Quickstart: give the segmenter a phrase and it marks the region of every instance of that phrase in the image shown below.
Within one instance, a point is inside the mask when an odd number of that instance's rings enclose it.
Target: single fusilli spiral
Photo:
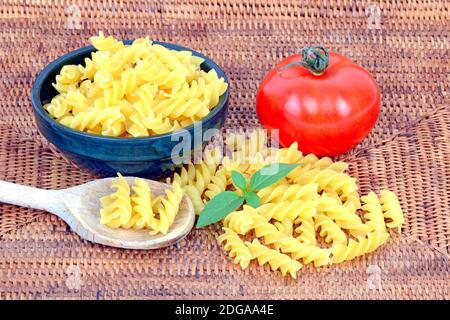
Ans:
[[[257,211],[268,220],[273,219],[280,221],[287,219],[293,223],[298,218],[308,219],[316,214],[315,204],[310,201],[294,200],[292,201],[283,201],[275,203],[266,203],[257,208]]]
[[[312,200],[318,198],[318,184],[314,183],[310,183],[312,184],[300,185],[296,184],[292,185],[275,185],[264,188],[257,193],[261,200],[261,203],[276,202],[286,201],[303,200]]]
[[[297,223],[301,224],[295,228],[295,232],[299,235],[295,237],[300,242],[315,246],[317,242],[316,239],[316,232],[313,218],[310,218],[304,219],[301,218],[296,220],[296,224]]]
[[[129,225],[139,229],[144,228],[149,228],[153,219],[154,215],[152,205],[152,194],[149,186],[147,182],[140,178],[136,178],[133,185],[132,190],[134,193],[131,197],[132,204],[133,216],[130,220]]]
[[[189,197],[193,205],[195,213],[198,215],[201,213],[205,206],[205,203],[202,198],[202,193],[200,193],[196,187],[192,185],[187,185],[183,186],[183,189],[188,197]]]
[[[385,243],[389,237],[389,234],[386,232],[381,232],[373,231],[368,233],[366,237],[359,237],[358,240],[350,239],[347,245],[341,244],[337,244],[333,245],[332,250],[332,259],[333,263],[338,263],[354,259],[354,258],[373,251],[377,248]]]
[[[280,242],[276,244],[279,245],[281,252],[287,253],[291,254],[292,258],[297,260],[302,259],[304,264],[313,263],[317,267],[327,265],[331,263],[330,257],[331,249],[322,248],[312,245],[306,243],[302,243],[296,239],[291,237],[287,237],[280,240]]]
[[[123,54],[120,50],[115,52],[105,51],[96,51],[91,54],[93,63],[97,66],[98,70],[106,71],[112,74],[114,77],[118,77],[124,68],[125,61],[123,60],[122,55]]]
[[[205,205],[202,196],[205,191],[207,191],[210,196],[214,193],[212,190],[218,191],[217,188],[221,188],[221,173],[216,178],[215,176],[217,164],[213,162],[207,163],[205,161],[201,161],[197,164],[189,164],[187,169],[184,167],[181,168],[180,173],[175,173],[172,180],[178,182],[186,192],[187,196],[191,199],[196,213],[199,214],[203,209]],[[170,178],[166,181],[170,183]],[[215,181],[218,185],[214,185]],[[208,188],[212,188],[210,190],[206,190]]]
[[[159,61],[169,70],[173,71],[175,70],[181,74],[182,74],[184,78],[190,76],[190,71],[182,60],[180,56],[176,54],[176,52],[169,49],[161,45],[155,44],[150,47],[150,50]]]
[[[252,214],[256,214],[256,210],[248,205],[244,205],[243,210],[234,211],[228,214],[223,221],[224,226],[230,229],[239,234],[244,235],[248,233],[252,229],[253,223]]]
[[[212,108],[218,104],[220,96],[224,94],[227,88],[227,84],[225,83],[223,78],[219,78],[216,71],[212,69],[207,72],[200,71],[200,77],[204,78],[206,82],[206,86],[204,94],[205,99],[210,102],[208,106],[210,110]]]
[[[115,52],[124,47],[123,43],[119,41],[118,41],[111,36],[105,37],[103,33],[103,32],[100,31],[98,36],[91,37],[91,41],[93,46],[98,50],[100,51],[104,51]]]
[[[312,169],[307,171],[300,176],[296,177],[295,182],[303,185],[313,183],[319,183],[319,191],[321,191],[328,187],[334,190],[336,190],[344,194],[349,194],[355,192],[358,188],[356,184],[356,179],[352,178],[347,175],[343,173],[332,170],[327,168],[322,170],[318,169]]]
[[[159,114],[155,117],[149,117],[142,120],[142,123],[155,134],[162,134],[180,129],[182,127],[179,122],[175,120],[173,121],[167,118],[165,118],[160,114]]]
[[[77,130],[95,133],[101,132],[103,135],[112,136],[118,136],[124,131],[124,118],[120,111],[120,107],[111,107],[106,109],[92,109],[76,114],[78,115],[64,117],[61,121],[62,124]]]
[[[302,265],[298,261],[294,260],[287,255],[279,252],[279,251],[269,248],[263,245],[256,239],[251,242],[245,242],[253,258],[257,260],[260,266],[261,266],[267,263],[269,264],[272,271],[279,270],[281,271],[282,275],[290,274],[295,279],[297,271],[301,269]]]
[[[77,83],[81,80],[82,73],[79,68],[75,65],[66,65],[61,68],[60,74],[56,76],[55,81],[56,79],[56,83],[68,85]]]
[[[78,82],[81,81],[83,75],[81,71],[77,66],[73,65],[67,65],[62,67],[60,74],[55,77],[55,83],[52,83],[52,85],[60,94],[70,92],[68,91],[73,91],[77,90]]]
[[[377,196],[374,192],[370,192],[368,195],[360,197],[364,204],[362,207],[365,213],[364,216],[367,225],[371,226],[371,229],[377,232],[382,232],[386,230],[382,208],[380,204]]]
[[[144,83],[148,83],[152,84],[157,85],[162,89],[170,89],[176,87],[185,83],[187,74],[182,70],[169,70],[160,60],[155,57],[152,58],[143,60],[144,59],[138,59],[136,65],[135,70],[137,74],[139,81]]]
[[[239,236],[239,235],[232,230],[228,228],[223,228],[224,233],[217,238],[220,243],[224,243],[224,249],[229,252],[230,257],[233,258],[235,263],[240,265],[242,269],[246,269],[253,257],[248,248],[244,243],[244,242]]]
[[[303,156],[301,151],[298,150],[298,146],[297,142],[294,142],[290,147],[286,148],[282,148],[278,150],[275,157],[276,161],[280,162],[281,163],[288,163],[292,164],[299,163]]]
[[[351,209],[355,212],[362,207],[361,206],[360,198],[357,192],[352,192],[354,193],[346,194],[342,194],[340,197],[341,200],[344,205]]]
[[[195,98],[187,100],[185,99],[181,99],[176,96],[169,99],[165,99],[159,102],[155,103],[153,108],[156,113],[160,114],[164,117],[167,117],[174,120],[181,118],[181,117],[188,118],[194,117],[196,119],[200,119],[206,116],[209,112],[208,101]]]
[[[380,196],[380,200],[382,207],[384,218],[389,221],[385,224],[389,228],[397,228],[399,233],[401,232],[401,226],[403,225],[404,221],[403,213],[400,204],[396,195],[392,192],[388,190],[381,190]]]
[[[282,222],[275,221],[274,224],[279,231],[289,236],[292,236],[293,234],[293,225],[291,221],[288,219],[286,218],[281,221]]]
[[[221,169],[216,172],[214,176],[211,177],[211,181],[210,182],[206,187],[205,196],[209,199],[211,199],[221,192],[226,190],[228,183],[228,181],[226,173],[224,169]]]
[[[119,173],[119,178],[115,179],[112,183],[111,188],[116,190],[115,192],[100,199],[101,200],[102,208],[100,212],[101,220],[100,218],[100,223],[109,226],[113,228],[117,228],[127,224],[130,220],[132,216],[132,208],[130,196],[130,189],[127,181]]]
[[[320,236],[324,238],[327,243],[339,244],[343,244],[347,243],[347,237],[338,224],[335,223],[331,218],[324,214],[319,214],[314,217],[315,229],[320,231]]]
[[[65,116],[69,115],[69,113],[72,109],[70,105],[68,105],[66,100],[64,96],[62,95],[58,95],[52,99],[50,103],[46,104],[43,106],[46,111],[53,117],[56,119],[60,119]]]
[[[348,230],[353,235],[358,236],[367,234],[371,230],[370,226],[363,223],[360,217],[349,208],[343,205],[339,201],[334,198],[323,195],[317,200],[316,205],[317,211],[325,214],[337,223],[340,227]]]
[[[166,234],[173,223],[176,215],[177,215],[181,201],[183,196],[183,192],[180,185],[176,182],[174,182],[171,189],[166,189],[165,193],[167,198],[163,198],[161,201],[163,207],[158,210],[159,218],[153,218],[151,223],[151,227],[153,230],[149,232],[152,234],[161,233]]]

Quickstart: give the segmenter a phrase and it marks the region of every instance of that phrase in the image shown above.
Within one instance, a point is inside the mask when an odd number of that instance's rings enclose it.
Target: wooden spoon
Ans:
[[[46,190],[0,181],[0,202],[49,211],[62,219],[82,238],[92,242],[114,247],[133,249],[155,249],[171,245],[186,236],[192,228],[195,220],[195,213],[191,202],[187,195],[183,197],[179,211],[167,234],[149,235],[148,230],[120,229],[112,229],[100,223],[100,198],[114,191],[110,187],[114,178],[107,178],[92,181],[75,187],[58,190]],[[164,194],[164,190],[170,187],[166,184],[146,179],[154,195]],[[125,177],[130,185],[134,182],[135,177]]]

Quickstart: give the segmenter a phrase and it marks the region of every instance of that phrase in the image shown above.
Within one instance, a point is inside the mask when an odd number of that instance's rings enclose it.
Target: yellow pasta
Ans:
[[[182,200],[183,192],[180,185],[176,182],[174,182],[171,189],[167,189],[165,192],[167,198],[163,198],[161,201],[162,207],[158,210],[159,218],[154,218],[151,223],[151,228],[154,229],[150,231],[150,234],[154,234],[161,233],[166,234],[173,223],[178,212],[181,201]]]
[[[312,200],[318,198],[318,184],[314,183],[302,185],[297,184],[287,185],[275,185],[267,187],[259,191],[258,194],[261,200],[261,203],[276,202],[286,201],[303,200]]]
[[[272,224],[265,221],[264,217],[256,215],[252,217],[254,222],[253,228],[255,232],[255,236],[259,238],[264,238],[264,243],[268,245],[273,244],[275,247],[280,248],[281,252],[291,254],[295,260],[303,259],[303,263],[307,264],[308,263],[314,262],[315,266],[321,266],[329,264],[330,260],[329,258],[330,254],[330,249],[323,249],[313,245],[302,243],[291,236],[288,236],[284,233],[278,230],[275,225]]]
[[[298,150],[296,142],[287,148],[282,148],[277,150],[267,147],[267,137],[263,131],[257,130],[251,134],[239,133],[225,138],[228,154],[222,157],[218,156],[219,150],[208,151],[202,161],[182,167],[171,180],[176,181],[181,185],[191,199],[198,213],[202,210],[207,202],[223,191],[230,190],[242,195],[242,191],[235,188],[231,181],[231,171],[237,170],[248,179],[258,170],[267,164],[279,162],[283,163],[300,164],[297,168],[275,183],[256,192],[260,205],[254,208],[246,204],[229,214],[222,220],[224,233],[218,238],[235,262],[246,269],[252,259],[256,259],[260,265],[269,264],[272,270],[280,270],[283,275],[289,274],[294,277],[303,264],[313,263],[317,267],[350,260],[373,251],[386,242],[389,236],[386,230],[386,225],[391,228],[400,228],[403,222],[403,215],[395,194],[385,190],[381,191],[380,199],[372,192],[360,198],[355,179],[344,173],[348,166],[345,162],[334,162],[329,158],[319,158],[311,154],[305,156]],[[201,96],[198,89],[212,82],[204,81],[197,82],[197,88],[178,87],[176,94],[197,98]]]
[[[283,276],[289,273],[295,280],[296,277],[296,272],[302,268],[302,264],[295,260],[294,260],[287,255],[273,249],[270,249],[264,245],[262,245],[256,238],[251,242],[245,242],[253,258],[257,260],[260,266],[268,263],[273,271],[280,270]]]
[[[115,136],[119,135],[123,132],[125,127],[123,122],[124,118],[120,110],[120,107],[111,107],[104,109],[92,109],[78,113],[74,116],[68,116],[61,119],[61,123],[67,126],[77,130],[105,135],[106,136]]]
[[[374,231],[367,234],[367,237],[361,237],[357,239],[359,240],[350,239],[348,245],[341,244],[337,244],[332,247],[332,259],[333,263],[338,263],[354,259],[354,258],[373,251],[386,242],[389,237],[389,234],[385,232],[380,232]]]
[[[147,38],[136,39],[131,45],[125,45],[111,36],[105,37],[101,31],[98,36],[91,37],[91,42],[97,50],[84,60],[84,65],[64,65],[52,85],[59,93],[43,107],[53,118],[72,129],[102,135],[112,136],[139,137],[167,133],[188,126],[206,116],[218,103],[220,98],[227,89],[228,85],[213,69],[206,72],[200,69],[203,59],[193,56],[192,52],[171,50],[163,46],[154,44]]]
[[[321,191],[328,187],[341,193],[345,194],[349,194],[355,192],[358,188],[356,184],[356,179],[349,176],[343,173],[334,171],[334,170],[327,168],[322,170],[317,168],[315,169],[311,169],[295,179],[295,183],[296,182],[302,185],[309,183],[319,183],[319,191]]]
[[[136,178],[132,189],[134,193],[131,197],[133,211],[134,223],[135,227],[140,229],[143,228],[150,228],[154,215],[152,204],[152,194],[149,186],[147,182],[140,178]]]
[[[234,258],[234,262],[240,265],[242,269],[246,269],[253,257],[248,248],[244,243],[244,241],[240,238],[238,234],[232,230],[228,228],[223,228],[224,233],[217,238],[220,243],[224,243],[224,249],[229,252],[230,257]]]
[[[252,229],[253,223],[252,214],[256,214],[256,210],[248,205],[244,205],[243,209],[238,211],[234,211],[227,215],[223,221],[224,226],[230,229],[239,234],[245,235]]]
[[[276,203],[268,203],[264,204],[257,208],[257,211],[269,221],[270,219],[274,219],[278,221],[282,221],[287,218],[292,223],[298,218],[307,219],[315,215],[316,211],[315,204],[310,201],[294,200],[292,201],[283,201]]]
[[[274,224],[279,231],[289,236],[292,236],[294,230],[292,222],[288,219],[286,218],[279,222],[278,221],[274,222]]]
[[[187,186],[183,186],[183,190],[187,193],[185,194],[191,199],[196,215],[197,213],[198,216],[205,206],[205,203],[202,198],[202,194],[195,186],[191,185],[185,185]]]
[[[388,220],[386,226],[390,228],[397,228],[399,233],[401,232],[401,226],[403,225],[404,221],[403,213],[400,205],[396,195],[392,192],[388,190],[381,190],[380,202],[381,202],[384,218]]]
[[[70,111],[72,110],[71,106],[68,104],[65,98],[65,95],[60,94],[53,98],[50,103],[43,105],[44,109],[56,119],[60,119],[64,117],[64,116],[68,116]]]
[[[366,220],[366,224],[370,226],[373,230],[378,232],[382,232],[386,230],[382,208],[380,204],[377,195],[373,192],[371,192],[367,195],[360,198],[365,204],[361,207],[365,212],[364,216]]]
[[[301,224],[299,226],[295,228],[295,232],[299,235],[295,238],[303,243],[306,243],[314,246],[317,244],[316,237],[316,232],[313,218],[305,218],[307,219],[300,218],[295,221]],[[315,215],[314,218],[316,217]]]
[[[363,223],[360,217],[350,209],[342,204],[334,198],[329,197],[324,193],[317,201],[317,211],[325,214],[337,223],[341,228],[349,230],[350,233],[355,236],[359,236],[367,234],[372,228],[368,225]]]
[[[207,184],[205,194],[206,198],[210,200],[211,199],[215,196],[221,192],[226,190],[228,183],[226,172],[224,169],[220,169],[213,177],[212,175],[210,183]]]
[[[331,218],[324,214],[319,214],[314,217],[314,221],[315,229],[320,231],[320,236],[324,238],[325,242],[329,243],[338,244],[343,244],[347,243],[347,236],[338,224],[334,222]]]
[[[355,192],[348,194],[342,194],[340,197],[340,199],[344,205],[351,209],[355,212],[357,210],[361,208],[361,203],[360,198],[357,192],[355,190]]]
[[[100,199],[102,206],[100,213],[101,218],[100,223],[115,228],[121,227],[123,225],[127,225],[130,220],[132,216],[132,208],[130,196],[130,189],[127,181],[119,174],[119,178],[114,180],[111,186],[115,191],[115,192]]]
[[[186,168],[182,167],[179,173],[174,173],[172,179],[168,178],[167,182],[173,181],[178,183],[186,193],[191,200],[193,204],[196,214],[200,214],[205,205],[202,197],[204,192],[206,191],[207,196],[212,197],[218,193],[225,190],[227,181],[227,177],[223,176],[224,172],[216,175],[217,163],[213,160],[214,154],[214,150],[206,154],[209,162],[203,160],[196,164],[189,164]]]
[[[112,188],[116,190],[111,194],[101,198],[102,207],[100,211],[101,218],[100,223],[112,228],[137,229],[148,229],[151,236],[160,233],[166,234],[173,223],[179,209],[183,194],[181,187],[177,182],[173,182],[172,189],[165,190],[166,198],[162,196],[153,197],[149,184],[144,179],[136,178],[132,187],[133,194],[130,197],[130,186],[124,177],[118,173],[119,177],[112,182]]]
[[[307,166],[308,164],[311,169],[315,169],[326,170],[324,169],[332,170],[339,173],[344,172],[348,167],[348,165],[344,162],[333,162],[331,158],[326,157],[320,158],[317,157],[313,154],[308,154],[308,155],[301,159],[298,163],[299,163],[303,166]]]
[[[281,163],[288,163],[293,164],[298,163],[302,160],[303,156],[302,152],[298,150],[298,146],[297,142],[294,142],[290,147],[286,148],[279,149],[276,154],[276,160]]]

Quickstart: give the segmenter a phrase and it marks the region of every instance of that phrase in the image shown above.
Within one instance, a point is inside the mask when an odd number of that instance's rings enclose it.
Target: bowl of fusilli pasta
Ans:
[[[173,159],[175,149],[183,149],[185,156],[208,141],[203,141],[203,133],[210,129],[219,129],[223,126],[226,116],[229,96],[228,79],[219,66],[207,57],[193,50],[174,44],[151,41],[146,37],[131,41],[119,41],[110,36],[106,37],[101,33],[91,39],[92,45],[75,50],[50,63],[38,76],[32,88],[32,103],[37,126],[42,135],[78,166],[102,176],[111,176],[119,172],[129,175],[155,176],[173,170],[176,166]]]

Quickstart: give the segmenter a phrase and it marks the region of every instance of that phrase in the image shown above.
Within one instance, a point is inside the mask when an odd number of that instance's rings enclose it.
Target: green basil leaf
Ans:
[[[234,170],[231,172],[232,176],[232,181],[235,187],[240,189],[245,192],[247,188],[247,182],[245,176],[241,173],[237,171]]]
[[[201,228],[210,224],[212,224],[222,219],[231,212],[239,208],[244,202],[244,198],[233,192],[229,191],[225,191],[220,193],[208,201],[206,205],[200,214],[196,227]]]
[[[255,190],[259,190],[275,183],[285,176],[290,172],[300,165],[300,164],[273,163],[265,166],[253,174],[250,180],[250,189],[251,191]]]
[[[260,200],[256,193],[254,192],[250,192],[246,194],[245,199],[248,204],[254,208],[256,208],[260,206]]]

